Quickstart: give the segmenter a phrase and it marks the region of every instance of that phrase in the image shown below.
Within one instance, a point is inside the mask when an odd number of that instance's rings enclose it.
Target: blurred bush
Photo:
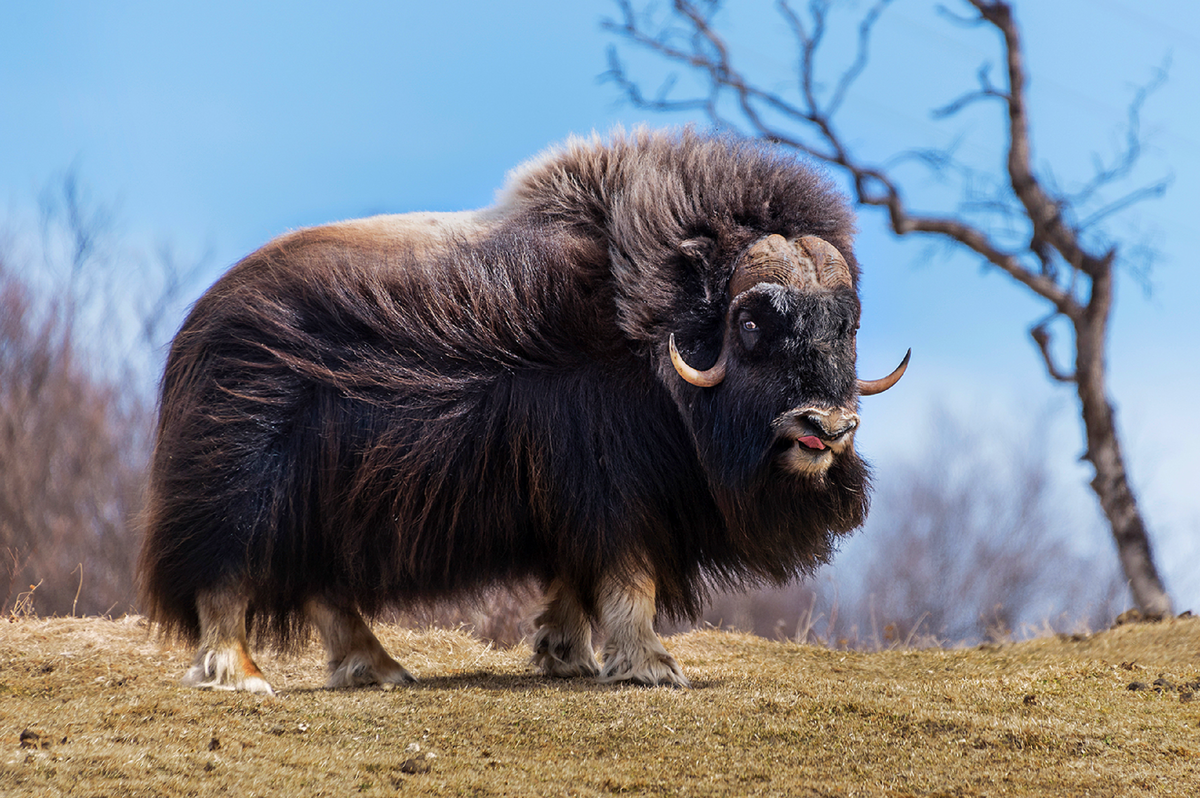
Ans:
[[[144,395],[92,370],[77,339],[75,305],[69,300],[39,301],[31,287],[0,261],[0,573],[0,609],[11,612],[24,597],[22,606],[42,614],[94,614],[129,611],[134,601],[133,555],[136,537],[134,520],[142,494],[152,408]]]
[[[181,300],[206,259],[186,264],[166,246],[150,257],[122,243],[114,231],[114,213],[85,192],[73,167],[40,193],[36,224],[13,212],[4,220],[0,248],[0,612],[54,615],[136,612],[135,563],[138,540],[137,524],[154,425],[154,390],[167,336],[181,320]]]

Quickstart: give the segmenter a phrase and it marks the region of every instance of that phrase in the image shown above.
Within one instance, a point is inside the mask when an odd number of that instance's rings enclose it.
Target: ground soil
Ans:
[[[154,639],[140,618],[0,620],[0,796],[236,795],[240,796],[677,794],[686,795],[907,796],[1200,796],[1200,618],[1124,627],[1102,633],[977,648],[845,652],[718,631],[692,632],[666,641],[693,682],[692,690],[602,686],[588,679],[546,681],[528,672],[528,648],[494,649],[462,632],[382,627],[379,637],[421,681],[411,688],[324,691],[322,658],[315,644],[293,658],[259,657],[278,694],[270,697],[185,689],[178,684],[191,652]]]

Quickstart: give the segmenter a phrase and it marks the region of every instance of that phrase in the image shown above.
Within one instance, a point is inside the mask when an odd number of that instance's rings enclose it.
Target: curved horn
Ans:
[[[841,287],[852,287],[852,279],[846,259],[834,245],[817,236],[809,235],[790,241],[778,234],[772,234],[755,242],[740,259],[729,283],[729,294],[731,298],[761,283],[772,283],[796,288],[803,291],[830,290]]]
[[[801,254],[802,269],[807,272],[806,283],[828,289],[843,287],[852,287],[852,280],[848,265],[842,253],[832,244],[817,236],[807,235],[798,239],[797,248]]]
[[[706,388],[715,386],[721,382],[725,376],[728,347],[723,345],[721,353],[715,365],[704,371],[700,371],[687,364],[679,353],[676,347],[674,334],[672,332],[669,337],[669,353],[674,368],[685,381],[693,385]]]
[[[774,283],[784,285],[792,285],[796,280],[796,249],[780,234],[772,234],[755,242],[740,258],[730,279],[728,294],[731,299],[752,287],[761,283]]]
[[[887,390],[897,383],[903,375],[908,365],[911,354],[911,349],[909,349],[900,365],[890,374],[882,379],[870,380],[858,379],[857,384],[859,396],[868,396],[878,394]]]

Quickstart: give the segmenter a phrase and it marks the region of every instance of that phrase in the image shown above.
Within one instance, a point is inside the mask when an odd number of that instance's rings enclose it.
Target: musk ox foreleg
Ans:
[[[547,677],[574,677],[599,675],[600,670],[593,651],[591,621],[584,611],[575,592],[562,581],[555,579],[546,592],[546,607],[536,620],[538,629],[532,641],[533,653],[530,663]]]
[[[600,677],[601,682],[631,681],[647,685],[691,686],[675,660],[666,650],[653,628],[655,612],[655,588],[653,576],[643,573],[605,580],[598,603],[601,623],[608,635],[603,654],[604,664]]]
[[[356,610],[323,598],[313,598],[306,603],[306,613],[319,631],[327,653],[328,678],[325,686],[329,689],[359,687],[377,684],[399,684],[416,682],[415,678],[389,655]]]
[[[234,690],[273,695],[273,690],[249,654],[246,632],[246,615],[248,600],[243,591],[233,587],[200,590],[195,600],[200,624],[200,643],[192,666],[183,677],[184,685],[203,689]]]

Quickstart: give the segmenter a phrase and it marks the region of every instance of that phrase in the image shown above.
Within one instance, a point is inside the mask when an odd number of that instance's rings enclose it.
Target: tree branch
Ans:
[[[1169,57],[1154,73],[1149,81],[1138,88],[1127,110],[1124,149],[1117,157],[1112,165],[1105,166],[1098,156],[1095,160],[1095,174],[1080,190],[1070,197],[1070,201],[1074,206],[1089,203],[1098,190],[1130,175],[1142,152],[1142,143],[1140,131],[1140,120],[1142,109],[1150,96],[1166,82],[1170,61]]]
[[[1009,5],[1001,0],[967,0],[979,11],[981,19],[995,27],[1003,37],[1009,84],[1007,99],[1009,122],[1009,141],[1007,169],[1013,190],[1027,211],[1033,230],[1033,241],[1044,240],[1058,250],[1069,265],[1094,277],[1105,267],[1106,259],[1087,252],[1080,244],[1077,232],[1065,223],[1059,201],[1051,197],[1034,174],[1032,166],[1032,150],[1025,98],[1024,56],[1019,31]]]
[[[990,65],[986,63],[980,67],[977,73],[981,86],[979,90],[967,93],[948,104],[932,111],[931,116],[935,119],[947,118],[956,114],[976,101],[987,99],[999,99],[1007,103],[1010,99],[1008,94],[999,90],[991,84],[989,75]]]
[[[1041,322],[1030,330],[1031,336],[1040,350],[1048,373],[1054,380],[1065,383],[1073,383],[1077,381],[1075,375],[1066,373],[1060,370],[1054,362],[1050,350],[1050,336],[1047,326],[1049,319]]]
[[[1106,218],[1122,211],[1133,205],[1150,198],[1162,197],[1173,180],[1165,178],[1156,183],[1136,189],[1095,211],[1077,224],[1081,232],[1087,230]]]

